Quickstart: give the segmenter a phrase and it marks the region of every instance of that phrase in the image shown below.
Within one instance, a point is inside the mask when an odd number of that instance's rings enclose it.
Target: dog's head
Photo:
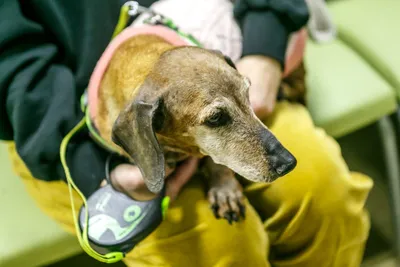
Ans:
[[[209,155],[216,163],[224,165],[251,181],[271,181],[291,171],[296,166],[296,159],[281,144],[255,115],[250,106],[249,97],[250,81],[239,74],[230,60],[217,52],[194,47],[180,47],[163,53],[144,82],[136,92],[132,100],[120,114],[113,127],[113,141],[127,152],[138,166],[149,189],[153,192],[158,192],[162,189],[165,173],[164,149],[196,156]]]

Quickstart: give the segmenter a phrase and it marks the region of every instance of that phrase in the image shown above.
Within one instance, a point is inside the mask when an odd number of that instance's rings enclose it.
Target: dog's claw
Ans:
[[[220,219],[220,217],[218,213],[219,208],[218,204],[215,203],[211,205],[211,208],[215,217],[218,219]]]
[[[245,205],[239,204],[240,214],[240,215],[244,220],[246,216],[246,210]]]
[[[227,220],[230,225],[234,222],[239,222],[241,218],[245,219],[245,211],[243,195],[240,187],[233,186],[225,187],[226,183],[223,187],[217,187],[211,188],[208,194],[209,198],[209,202],[211,203],[210,207],[214,215],[218,219],[222,218]]]
[[[232,225],[232,213],[230,212],[228,212],[224,214],[224,218],[227,220],[230,225]]]
[[[239,220],[239,219],[236,213],[232,213],[232,217],[231,215],[233,221],[238,222]]]

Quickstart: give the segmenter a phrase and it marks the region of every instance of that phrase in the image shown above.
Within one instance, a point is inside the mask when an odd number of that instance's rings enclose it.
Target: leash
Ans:
[[[160,196],[151,201],[145,202],[135,201],[124,194],[113,190],[111,183],[98,190],[87,200],[83,194],[76,185],[72,178],[66,159],[67,148],[70,141],[77,133],[86,128],[92,137],[99,145],[113,153],[117,150],[103,139],[97,131],[90,118],[86,91],[81,98],[81,109],[84,113],[84,117],[79,122],[62,140],[60,148],[60,158],[65,173],[68,186],[74,224],[76,233],[79,243],[82,248],[88,255],[101,262],[108,263],[114,263],[123,259],[126,253],[133,249],[134,245],[141,241],[148,235],[155,230],[164,218],[169,205],[169,197],[165,196],[165,187]],[[128,23],[130,17],[143,13],[148,13],[152,15],[144,22],[153,25],[163,25],[173,30],[193,44],[197,46],[202,46],[192,35],[183,32],[169,19],[146,8],[142,7],[135,1],[128,1],[121,8],[118,22],[113,33],[112,38],[113,39],[124,30]],[[79,221],[75,209],[73,190],[75,190],[83,202],[80,212]],[[118,242],[118,246],[116,250],[115,244],[111,244],[109,239],[101,239],[102,234],[107,230],[111,230],[114,235],[114,240]],[[118,207],[112,206],[108,208],[107,203],[112,201],[118,203]],[[106,171],[109,172],[109,160],[107,160]],[[121,227],[121,222],[130,224],[125,227]],[[115,214],[115,210],[120,211],[122,209],[125,211]],[[89,214],[94,215],[89,219]],[[108,216],[106,212],[114,216]]]
[[[88,209],[85,209],[85,215],[84,213],[86,223],[81,235],[81,230],[78,224],[78,221],[75,209],[75,204],[73,194],[73,189],[78,193],[80,197],[83,201],[83,205],[86,207],[88,206],[86,198],[76,185],[73,180],[71,176],[69,168],[66,162],[66,153],[68,144],[72,137],[82,129],[85,127],[85,118],[84,118],[66,135],[61,144],[60,155],[61,160],[66,176],[69,190],[69,194],[71,205],[73,218],[74,222],[75,230],[77,234],[78,240],[81,246],[86,253],[97,260],[106,263],[114,263],[119,261],[125,257],[124,253],[120,252],[112,252],[105,255],[100,254],[91,247],[89,243],[88,236],[88,223],[89,219]]]

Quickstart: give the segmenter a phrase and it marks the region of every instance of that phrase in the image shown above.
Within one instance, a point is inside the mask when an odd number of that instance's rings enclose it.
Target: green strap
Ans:
[[[73,180],[71,176],[69,168],[66,161],[66,153],[68,144],[72,137],[78,132],[85,127],[85,118],[81,118],[83,119],[66,135],[61,144],[60,153],[61,162],[63,166],[66,175],[68,186],[73,218],[76,232],[79,242],[84,251],[89,255],[95,259],[102,262],[107,263],[114,263],[119,261],[124,258],[124,253],[120,252],[113,252],[103,255],[99,253],[92,249],[89,243],[88,236],[88,215],[87,200],[83,194],[76,185]],[[83,201],[85,208],[85,225],[83,228],[83,234],[78,234],[81,232],[80,228],[78,224],[78,219],[76,214],[73,193],[72,189],[74,189],[78,194]]]
[[[117,35],[123,31],[127,24],[129,20],[129,6],[127,5],[123,5],[121,9],[119,19],[116,27],[112,36],[112,39],[114,39]]]
[[[182,37],[189,40],[190,41],[195,45],[199,47],[202,47],[201,43],[192,35],[181,31],[175,23],[170,19],[165,19],[164,21],[164,25],[175,31]]]
[[[119,154],[119,151],[118,151],[111,145],[105,140],[102,138],[95,128],[92,121],[90,117],[89,110],[87,107],[87,92],[86,92],[82,95],[81,100],[81,111],[85,113],[85,117],[86,125],[92,137],[97,143],[105,149],[111,152]]]
[[[88,109],[87,109],[85,113],[85,115],[86,125],[89,130],[90,133],[95,140],[96,141],[104,148],[112,152],[119,154],[119,151],[118,151],[111,145],[105,140],[101,137],[94,127],[92,121],[91,121]]]

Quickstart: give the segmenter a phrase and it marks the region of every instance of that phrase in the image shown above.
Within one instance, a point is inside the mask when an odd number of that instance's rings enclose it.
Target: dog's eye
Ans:
[[[215,113],[211,116],[205,121],[205,124],[210,127],[217,127],[226,125],[230,120],[230,119],[229,115],[226,112],[220,111],[216,113]]]

